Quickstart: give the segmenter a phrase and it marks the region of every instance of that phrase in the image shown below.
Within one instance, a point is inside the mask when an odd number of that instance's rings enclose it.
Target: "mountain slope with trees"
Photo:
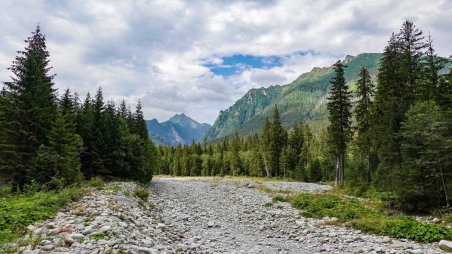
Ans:
[[[331,86],[330,81],[334,74],[333,66],[323,68],[315,67],[310,71],[299,76],[296,80],[289,84],[282,86],[271,86],[267,88],[252,89],[225,111],[221,111],[213,126],[208,131],[205,136],[209,140],[217,140],[227,136],[232,136],[236,131],[241,135],[255,134],[256,130],[261,130],[266,117],[271,115],[274,107],[277,105],[281,113],[281,118],[282,124],[285,128],[289,128],[301,121],[310,122],[314,130],[327,125],[327,115],[326,102],[327,94]],[[382,56],[380,53],[364,53],[357,56],[348,56],[341,62],[349,66],[345,70],[344,75],[347,82],[350,87],[355,88],[355,84],[358,79],[358,75],[362,67],[366,67],[373,81],[376,77],[379,66],[379,62]]]
[[[167,121],[160,123],[155,119],[149,120],[146,121],[146,125],[151,138],[153,142],[159,145],[169,145],[173,146],[181,144],[190,144],[193,142],[200,142],[208,129],[211,127],[209,124],[203,123],[199,123],[183,113],[181,114],[177,114],[172,117]]]
[[[312,82],[313,72],[303,75],[291,85],[252,90],[229,109],[222,113],[208,133],[223,136],[223,138],[212,142],[174,147],[159,147],[160,161],[158,172],[164,174],[191,176],[242,175],[268,177],[287,177],[303,181],[335,181],[339,187],[346,187],[355,195],[379,195],[395,207],[411,212],[427,212],[435,209],[450,208],[452,189],[452,73],[444,70],[450,69],[450,61],[435,54],[431,37],[425,39],[411,21],[405,21],[398,33],[392,35],[382,55],[372,55],[376,62],[371,69],[361,64],[366,54],[335,63],[332,70],[321,68],[320,82]],[[310,90],[312,94],[326,93],[325,99],[317,102],[325,106],[316,117],[328,117],[323,127],[314,131],[316,118],[290,125],[296,118],[286,118],[298,110],[301,119],[307,115],[302,99],[297,97],[298,103],[291,104],[289,98],[294,90]],[[245,129],[252,123],[256,124],[255,129]],[[311,80],[309,84],[303,83],[303,79]],[[230,137],[228,132],[234,130],[234,134]]]

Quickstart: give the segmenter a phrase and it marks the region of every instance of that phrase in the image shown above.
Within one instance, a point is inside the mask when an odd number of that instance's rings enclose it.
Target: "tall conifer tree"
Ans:
[[[351,115],[352,117],[351,108],[352,107],[351,100],[351,94],[345,81],[344,74],[344,66],[339,60],[334,66],[335,76],[331,81],[332,86],[328,100],[329,100],[327,106],[329,113],[329,118],[330,122],[329,131],[335,151],[337,164],[336,169],[336,185],[342,186],[344,183],[344,175],[345,155],[347,144],[350,140],[351,136]]]

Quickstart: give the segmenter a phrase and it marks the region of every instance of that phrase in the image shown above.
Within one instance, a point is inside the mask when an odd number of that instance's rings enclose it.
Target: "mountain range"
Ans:
[[[296,123],[300,121],[309,122],[314,132],[327,124],[327,117],[326,100],[328,92],[331,86],[330,81],[334,75],[333,66],[328,67],[315,67],[309,72],[300,75],[297,79],[290,83],[282,86],[278,85],[272,86],[265,88],[252,89],[230,107],[224,111],[220,111],[219,115],[211,128],[206,132],[205,137],[208,141],[214,141],[226,136],[230,136],[237,131],[240,135],[249,135],[260,131],[262,127],[266,117],[271,117],[274,109],[277,106],[281,116],[282,125],[286,128],[290,128]],[[358,78],[359,71],[362,67],[366,67],[369,71],[373,80],[375,80],[382,54],[378,53],[365,53],[355,56],[346,56],[342,62],[347,66],[345,69],[345,78],[352,90],[356,87],[355,83]]]
[[[150,136],[154,143],[158,145],[168,145],[173,146],[181,144],[190,144],[194,141],[197,142],[201,141],[206,132],[211,126],[211,125],[204,123],[199,123],[183,113],[181,114],[177,114],[172,117],[167,121],[160,123],[156,119],[148,120],[146,122],[147,128]]]

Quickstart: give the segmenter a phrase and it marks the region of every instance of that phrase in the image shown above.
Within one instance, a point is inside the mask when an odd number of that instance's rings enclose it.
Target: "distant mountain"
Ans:
[[[331,85],[330,81],[334,74],[332,66],[328,67],[315,67],[310,71],[299,76],[296,80],[289,84],[281,86],[277,85],[266,88],[252,89],[230,107],[220,113],[213,125],[204,136],[210,141],[216,140],[233,134],[237,131],[241,135],[249,135],[260,131],[266,116],[271,117],[274,107],[277,106],[280,112],[283,126],[289,128],[301,120],[305,121],[309,121],[315,132],[321,126],[327,125],[327,118],[326,99],[328,91]],[[364,53],[357,56],[347,56],[342,62],[346,64],[345,77],[351,88],[354,89],[358,74],[362,67],[367,67],[374,81],[378,70],[380,60],[383,54],[375,53]]]
[[[211,126],[205,123],[199,123],[182,113],[183,114],[177,114],[172,117],[167,121],[160,123],[156,119],[148,120],[146,122],[148,131],[151,138],[156,144],[163,145],[169,145],[174,146],[180,144],[191,144],[194,139],[195,142],[199,142]]]

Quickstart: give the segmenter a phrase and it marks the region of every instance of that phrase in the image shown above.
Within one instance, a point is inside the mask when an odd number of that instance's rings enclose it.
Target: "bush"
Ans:
[[[273,203],[278,202],[286,202],[287,200],[287,198],[279,195],[276,195],[278,196],[274,196],[272,199],[272,200]]]
[[[353,198],[342,198],[336,195],[326,194],[302,194],[289,198],[292,206],[303,210],[302,215],[309,217],[321,218],[326,216],[339,218],[339,222],[350,222],[350,225],[365,232],[383,235],[387,235],[398,238],[404,238],[414,240],[418,242],[432,242],[444,239],[452,239],[452,229],[436,225],[419,222],[413,218],[408,216],[389,216],[384,213],[368,207],[363,202]]]
[[[105,184],[105,183],[102,178],[96,176],[96,177],[91,178],[88,183],[89,186],[96,187],[98,189],[102,189]]]
[[[138,197],[144,201],[148,201],[147,200],[149,196],[148,190],[144,188],[140,187],[138,187],[134,189],[134,195]]]
[[[452,229],[432,224],[427,224],[417,221],[413,218],[406,216],[379,216],[372,218],[368,217],[353,221],[352,225],[356,228],[366,232],[382,235],[388,235],[393,237],[410,239],[419,242],[434,242],[443,239],[452,239]]]

